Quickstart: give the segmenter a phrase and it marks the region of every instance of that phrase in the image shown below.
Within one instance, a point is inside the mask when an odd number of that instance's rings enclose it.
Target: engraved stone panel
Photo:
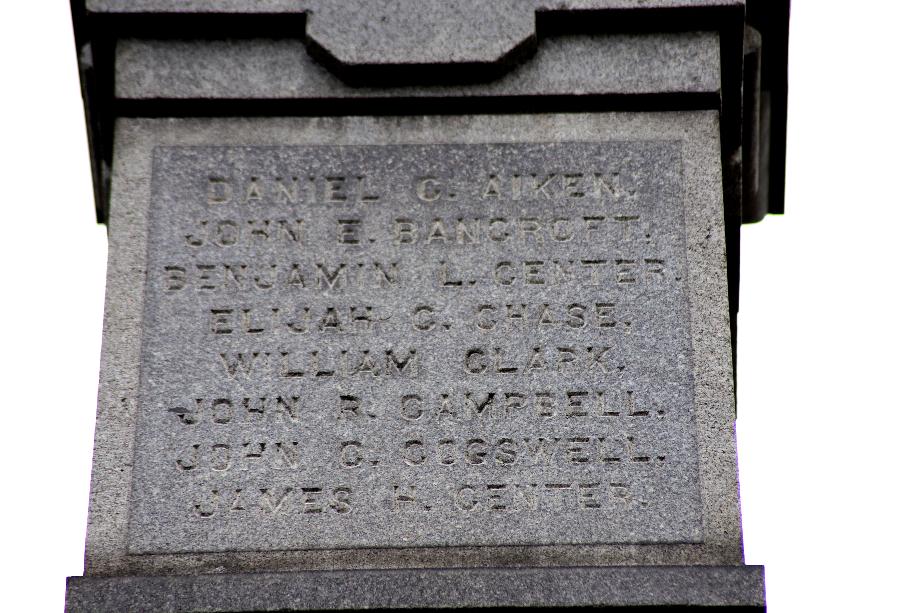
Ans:
[[[690,341],[679,142],[646,142],[268,147],[158,147],[153,156],[140,390],[128,543],[130,554],[372,547],[700,542],[702,522]]]

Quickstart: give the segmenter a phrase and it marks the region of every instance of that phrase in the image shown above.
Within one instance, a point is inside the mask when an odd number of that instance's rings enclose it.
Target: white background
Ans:
[[[912,0],[794,0],[791,33],[787,214],[742,229],[738,434],[746,558],[749,563],[766,565],[769,611],[920,611],[916,594],[920,479],[920,403],[918,399],[920,302],[917,288],[920,277],[920,139],[917,28],[920,11]],[[95,224],[84,124],[68,4],[65,0],[4,1],[0,13],[0,215],[0,605],[2,611],[62,611],[66,575],[81,575],[103,304],[106,245],[105,228]]]

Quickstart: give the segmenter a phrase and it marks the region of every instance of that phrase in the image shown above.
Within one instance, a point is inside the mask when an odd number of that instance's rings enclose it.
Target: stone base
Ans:
[[[161,612],[300,611],[315,610],[520,607],[677,607],[688,610],[717,607],[741,611],[766,611],[763,566],[622,566],[608,567],[357,570],[193,575],[113,577],[70,577],[67,583],[66,612],[71,613],[92,612],[96,613],[132,611]]]

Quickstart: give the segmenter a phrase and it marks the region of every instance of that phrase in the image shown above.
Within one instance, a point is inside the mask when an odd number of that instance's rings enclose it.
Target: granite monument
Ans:
[[[787,3],[732,0],[474,1],[74,0],[73,9],[93,160],[97,214],[109,227],[110,254],[85,575],[68,580],[67,611],[242,611],[527,606],[658,606],[764,608],[763,568],[744,565],[735,454],[733,376],[739,225],[782,210]]]

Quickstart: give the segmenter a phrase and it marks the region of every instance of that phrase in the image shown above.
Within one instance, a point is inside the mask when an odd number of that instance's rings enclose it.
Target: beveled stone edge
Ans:
[[[237,13],[241,14],[260,13],[285,14],[303,14],[306,7],[304,0],[130,0],[84,0],[88,11],[92,12],[121,14],[158,12],[183,14],[192,13]],[[745,0],[583,0],[575,2],[562,0],[534,0],[534,11],[549,10],[594,10],[686,8],[734,7],[743,5]]]
[[[206,611],[277,611],[408,608],[546,607],[647,606],[746,607],[762,610],[765,605],[764,567],[758,566],[619,567],[600,568],[432,569],[313,571],[278,573],[181,575],[104,578],[70,577],[67,582],[66,611],[70,613],[142,610],[151,612]]]

